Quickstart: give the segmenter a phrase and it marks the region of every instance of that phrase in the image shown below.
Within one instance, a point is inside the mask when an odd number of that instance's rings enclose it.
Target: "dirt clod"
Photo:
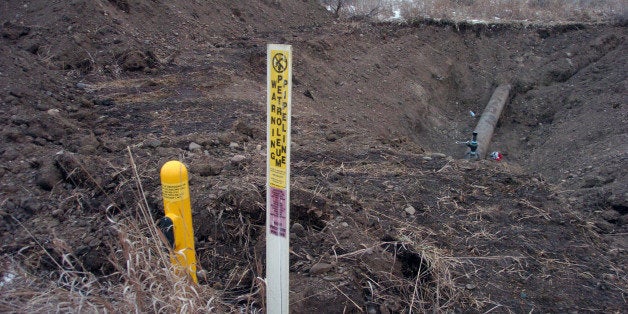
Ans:
[[[326,273],[333,269],[335,265],[320,262],[315,264],[309,269],[309,273],[311,276],[315,276]]]
[[[51,191],[55,185],[57,185],[62,179],[61,173],[60,173],[58,168],[52,164],[47,164],[41,168],[37,176],[36,184],[41,188],[46,191]]]
[[[16,40],[20,38],[29,34],[31,30],[30,27],[25,26],[21,25],[17,25],[10,22],[4,22],[0,31],[0,35],[5,38],[12,40]]]

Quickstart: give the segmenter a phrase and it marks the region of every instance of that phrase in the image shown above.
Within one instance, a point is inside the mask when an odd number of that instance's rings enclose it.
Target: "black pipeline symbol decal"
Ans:
[[[281,53],[277,54],[273,56],[272,64],[275,71],[280,73],[285,71],[287,67],[287,63],[288,61],[286,57]]]

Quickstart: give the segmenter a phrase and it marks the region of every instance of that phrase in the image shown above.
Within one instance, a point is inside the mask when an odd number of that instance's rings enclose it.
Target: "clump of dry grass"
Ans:
[[[42,313],[65,312],[114,312],[113,304],[101,297],[102,286],[93,274],[75,269],[75,265],[66,264],[68,256],[64,257],[64,264],[57,264],[58,270],[47,275],[28,270],[20,259],[24,256],[10,257],[4,256],[2,261],[3,267],[2,277],[0,281],[0,293],[3,297],[0,303],[0,312],[11,313],[38,312]]]
[[[112,275],[119,278],[121,283],[108,290],[114,292],[112,296],[116,303],[117,308],[124,307],[125,311],[140,312],[212,312],[215,292],[207,286],[193,284],[187,277],[180,275],[181,271],[172,265],[164,244],[157,235],[157,231],[153,225],[140,224],[137,220],[129,218],[118,221],[113,221],[114,228],[118,231],[119,245],[112,255],[112,263],[117,271]]]
[[[0,293],[3,297],[0,303],[0,312],[7,313],[38,312],[46,313],[53,312],[153,313],[206,313],[214,311],[217,306],[216,292],[207,285],[196,285],[171,264],[169,253],[163,239],[159,233],[144,198],[138,198],[136,217],[127,216],[116,219],[110,217],[111,227],[117,233],[117,240],[110,243],[110,262],[114,270],[111,274],[100,278],[90,272],[85,271],[79,260],[73,255],[71,247],[61,239],[55,238],[51,244],[43,245],[20,222],[16,220],[31,236],[39,249],[39,253],[33,253],[26,249],[13,256],[4,256],[0,263],[3,267],[0,277]],[[138,192],[142,189],[132,156],[131,161]],[[52,261],[53,269],[37,264],[44,260]],[[51,269],[44,272],[40,269]]]
[[[412,289],[408,290],[410,293],[407,298],[410,302],[408,305],[407,310],[412,313],[439,312],[451,312],[456,310],[458,306],[463,305],[468,309],[475,308],[481,308],[485,301],[474,298],[463,289],[456,285],[452,271],[460,261],[454,258],[451,258],[449,253],[439,248],[425,240],[425,236],[421,233],[403,228],[398,230],[401,242],[406,244],[402,248],[411,254],[420,260],[414,280],[411,284]]]
[[[383,242],[378,245],[393,256],[390,262],[390,271],[371,271],[364,273],[365,291],[367,298],[367,310],[369,304],[382,305],[392,310],[407,313],[445,313],[455,311],[462,305],[469,309],[473,308],[480,309],[486,301],[471,297],[469,293],[457,286],[452,274],[452,270],[459,261],[450,257],[446,252],[425,240],[425,235],[415,230],[404,228],[396,229],[398,240]],[[351,258],[355,255],[363,254],[365,250],[372,250],[372,247],[340,256],[338,258]]]
[[[128,313],[161,312],[173,313],[210,312],[214,309],[216,293],[207,286],[191,284],[188,278],[177,275],[177,270],[171,265],[168,255],[159,239],[147,235],[154,226],[143,226],[135,219],[130,218],[112,222],[113,227],[118,231],[118,245],[114,247],[111,261],[116,271],[105,278],[98,278],[93,274],[83,270],[79,262],[66,250],[68,246],[57,240],[54,248],[60,255],[61,261],[55,262],[58,268],[45,275],[28,269],[18,258],[5,258],[2,262],[4,269],[0,284],[0,292],[3,296],[0,306],[0,312],[6,313],[17,312],[124,312]],[[53,261],[58,260],[52,254],[45,251]]]

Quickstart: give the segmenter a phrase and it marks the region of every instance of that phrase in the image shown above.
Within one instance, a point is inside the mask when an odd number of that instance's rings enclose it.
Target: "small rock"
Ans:
[[[622,215],[619,219],[619,224],[623,226],[624,225],[628,225],[628,214],[626,214]]]
[[[339,136],[334,132],[331,132],[327,133],[325,138],[326,138],[327,141],[334,142],[338,140],[339,138]]]
[[[205,177],[208,176],[213,176],[217,175],[221,173],[224,166],[220,161],[212,159],[213,158],[205,159],[191,163],[191,171]]]
[[[340,281],[344,279],[344,276],[340,276],[336,275],[337,276],[325,276],[324,275],[323,280],[328,281],[334,282],[335,281]]]
[[[75,113],[79,111],[79,106],[75,104],[69,104],[65,106],[65,108],[68,112]]]
[[[314,98],[312,92],[309,90],[307,90],[303,93],[304,95],[305,96],[313,100],[314,100]]]
[[[598,221],[594,223],[595,230],[596,228],[599,233],[601,233],[605,234],[612,233],[614,230],[614,225],[606,221],[602,220],[603,221]]]
[[[230,160],[232,163],[237,164],[238,164],[245,160],[247,158],[243,155],[234,155]]]
[[[585,178],[582,188],[587,188],[598,187],[606,184],[613,181],[613,179],[611,178],[605,178],[601,176],[597,175],[599,176],[593,176]]]
[[[618,211],[610,209],[608,210],[606,210],[601,213],[601,217],[605,220],[610,222],[614,222],[620,219],[621,215]]]
[[[189,151],[194,151],[201,150],[202,148],[202,146],[194,142],[191,142],[188,147]]]
[[[27,116],[23,116],[13,115],[10,119],[11,123],[17,125],[29,125],[31,121]]]
[[[262,138],[266,134],[260,129],[256,128],[252,126],[252,124],[244,120],[239,120],[234,123],[233,129],[238,133],[253,138]]]
[[[146,147],[147,146],[152,148],[156,148],[162,145],[162,142],[158,139],[151,139],[153,140],[148,140],[144,143]]]
[[[173,155],[177,155],[178,154],[177,150],[179,149],[172,147],[166,147],[160,146],[162,147],[157,147],[155,150],[156,155],[160,157],[171,158]]]
[[[95,238],[88,243],[88,244],[90,247],[94,247],[96,248],[101,246],[102,242],[100,239],[96,238]]]
[[[20,207],[30,214],[36,213],[37,212],[42,208],[42,204],[37,201],[37,200],[29,198],[23,198],[20,203]]]
[[[229,145],[229,148],[234,149],[235,149],[239,148],[239,144],[235,142],[231,142]]]
[[[414,215],[416,213],[416,209],[412,206],[410,205],[408,206],[403,210],[410,215]]]
[[[423,156],[422,159],[426,161],[428,161],[432,160],[432,157],[428,156]]]
[[[82,83],[80,82],[76,84],[76,87],[80,89],[87,89],[92,87],[88,84]]]
[[[349,224],[346,222],[341,222],[340,225],[341,226],[347,228],[345,227],[349,227]]]
[[[84,108],[92,108],[94,105],[92,101],[84,97],[79,97],[78,101],[79,101],[81,107]]]
[[[63,217],[64,212],[63,209],[59,208],[58,208],[52,211],[52,217],[59,218]]]
[[[83,148],[85,153],[93,153],[93,152],[97,146],[98,147],[100,144],[97,138],[93,134],[89,134],[85,136],[82,136],[79,142],[79,145]]]
[[[197,277],[199,281],[199,283],[203,284],[207,284],[209,281],[208,275],[209,275],[207,271],[203,269],[197,271]]]
[[[294,223],[291,228],[291,232],[294,232],[297,236],[301,237],[304,236],[306,231],[304,227],[299,223]]]
[[[38,101],[34,106],[35,108],[36,109],[40,111],[46,111],[50,109],[49,105],[46,104]]]
[[[13,147],[9,147],[5,149],[3,156],[5,160],[12,160],[16,159],[21,156],[23,156]],[[9,170],[11,170],[10,168]]]
[[[446,158],[447,156],[446,154],[440,153],[433,153],[432,152],[431,157],[437,159],[442,158]]]
[[[310,275],[314,276],[317,275],[325,273],[333,269],[334,266],[332,264],[324,263],[320,262],[322,263],[317,263],[312,266],[309,271]]]
[[[465,287],[467,290],[473,290],[477,287],[473,284],[466,284]]]
[[[375,303],[369,302],[366,305],[366,312],[369,314],[376,314],[381,313],[380,307],[381,306]]]
[[[44,167],[42,167],[40,171],[36,180],[36,184],[41,188],[46,191],[51,191],[56,184],[62,181],[62,176],[59,170],[53,165],[51,164]]]
[[[14,211],[18,209],[19,207],[18,203],[20,202],[17,200],[12,201],[11,199],[7,200],[6,200],[3,205],[4,209],[11,211]],[[13,191],[15,191],[14,189]]]
[[[96,238],[91,234],[87,233],[87,235],[86,233],[83,239],[83,243],[88,243],[94,240]]]

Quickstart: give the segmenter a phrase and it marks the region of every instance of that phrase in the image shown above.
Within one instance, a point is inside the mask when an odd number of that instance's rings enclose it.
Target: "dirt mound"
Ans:
[[[176,158],[189,166],[197,251],[204,274],[202,288],[212,294],[220,311],[263,309],[265,169],[265,44],[277,41],[294,45],[291,273],[291,308],[297,312],[505,311],[618,311],[626,307],[626,161],[625,27],[606,25],[539,27],[515,25],[475,25],[422,21],[411,24],[375,24],[362,21],[337,21],[314,1],[214,1],[212,5],[186,1],[95,1],[4,3],[0,15],[0,116],[5,122],[0,130],[1,261],[4,266],[0,288],[10,301],[0,307],[4,311],[34,307],[40,298],[25,299],[24,287],[52,287],[77,296],[89,295],[67,283],[68,264],[80,265],[79,281],[94,276],[113,287],[124,274],[120,221],[134,221],[146,208],[155,220],[162,216],[158,167]],[[480,113],[495,87],[504,82],[516,87],[496,132],[492,148],[504,152],[504,163],[460,161],[465,148],[454,142],[468,140],[477,120],[469,111]],[[122,307],[122,291],[101,289],[93,308]],[[52,278],[34,285],[28,278]]]

